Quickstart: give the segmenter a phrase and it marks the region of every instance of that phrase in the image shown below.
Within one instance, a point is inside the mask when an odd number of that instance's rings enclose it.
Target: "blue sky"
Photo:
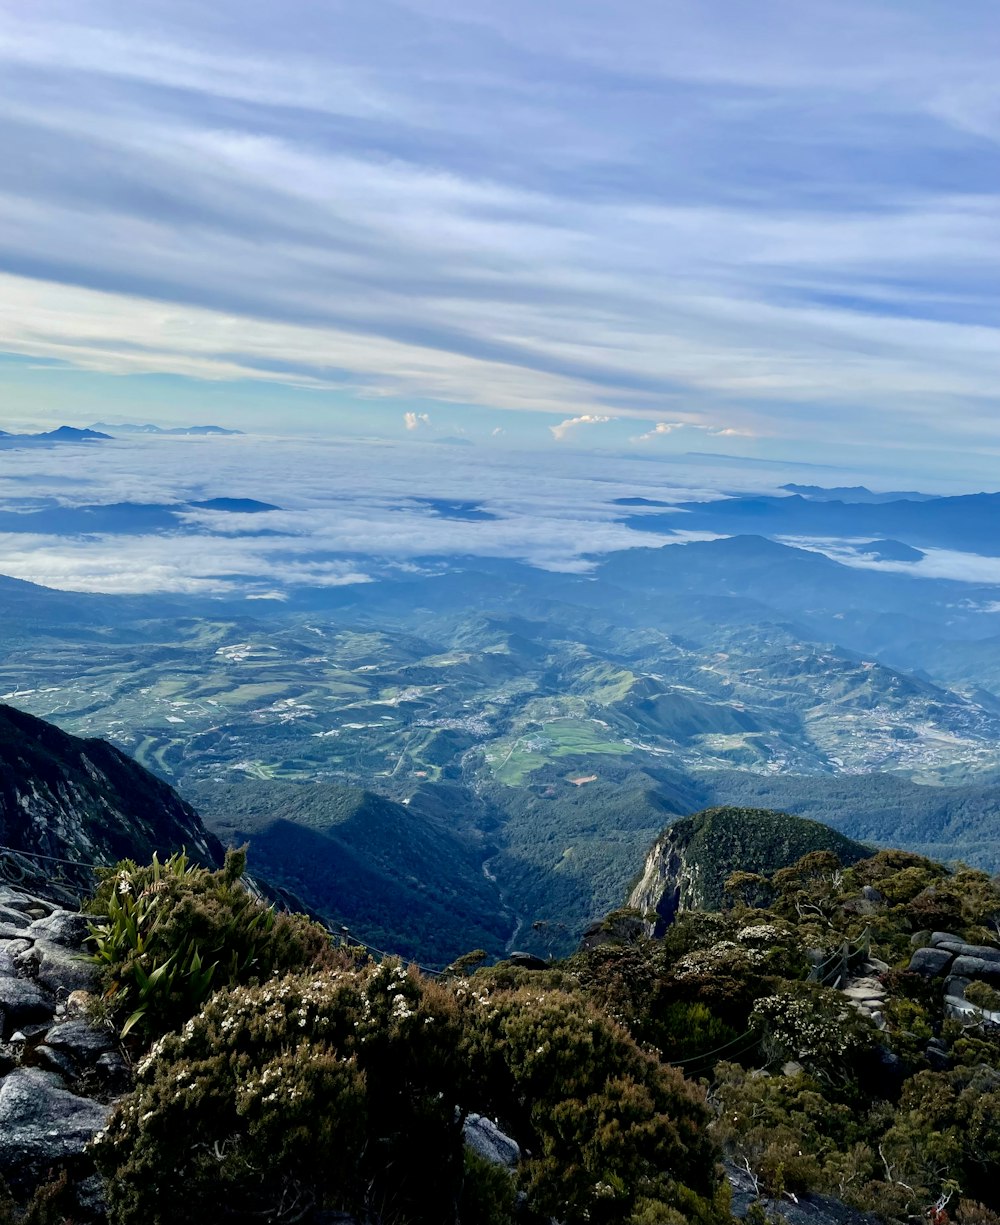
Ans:
[[[547,0],[367,0],[366,4],[75,0],[0,1],[0,426],[133,418],[421,438],[462,433],[483,445],[673,453],[692,449],[848,461],[877,453],[917,472],[982,463],[1000,452],[1000,11],[994,2],[746,0]]]

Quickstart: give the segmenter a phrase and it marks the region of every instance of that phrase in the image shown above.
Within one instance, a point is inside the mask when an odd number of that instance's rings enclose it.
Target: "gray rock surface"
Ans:
[[[88,919],[0,882],[0,1173],[22,1203],[28,1199],[37,1183],[64,1168],[69,1170],[76,1203],[72,1219],[78,1223],[103,1221],[100,1184],[84,1146],[103,1125],[114,1097],[128,1090],[132,1074],[112,1032],[90,1022],[85,1014],[96,980],[96,968],[84,959]]]
[[[55,1000],[33,981],[15,977],[0,978],[0,1036],[7,1037],[15,1031],[33,1023],[47,1021],[55,1015]]]
[[[491,1163],[513,1169],[520,1160],[520,1148],[516,1141],[504,1133],[487,1117],[471,1113],[465,1120],[463,1131],[464,1143],[480,1156]]]
[[[85,959],[79,946],[75,948],[36,938],[30,954],[23,955],[31,958],[36,964],[35,974],[39,983],[51,991],[59,993],[63,998],[75,990],[92,990],[96,983],[98,972],[96,966]]]
[[[32,921],[27,933],[30,938],[78,950],[89,934],[90,919],[85,915],[74,912],[57,910],[46,917]]]
[[[949,967],[953,959],[953,954],[945,950],[936,948],[919,948],[912,954],[908,970],[931,977],[941,974]]]
[[[57,1074],[36,1068],[21,1067],[11,1072],[0,1083],[0,1172],[12,1187],[23,1186],[63,1159],[79,1152],[103,1126],[108,1113],[107,1106],[69,1092]]]

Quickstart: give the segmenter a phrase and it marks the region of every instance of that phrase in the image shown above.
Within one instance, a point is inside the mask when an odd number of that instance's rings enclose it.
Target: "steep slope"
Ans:
[[[112,863],[124,857],[147,862],[154,851],[166,853],[185,846],[192,858],[209,865],[221,863],[222,845],[206,830],[197,813],[168,786],[104,740],[78,738],[10,706],[0,705],[0,845],[16,850],[83,862]]]
[[[345,925],[364,942],[434,964],[444,964],[472,948],[483,947],[493,954],[501,954],[512,923],[482,865],[490,851],[476,831],[464,825],[458,807],[437,802],[441,789],[432,789],[425,801],[419,794],[406,806],[362,789],[335,783],[297,784],[261,781],[198,790],[195,794],[209,824],[226,841],[249,844],[249,864],[275,885],[290,890],[334,926]]]
[[[659,926],[667,926],[679,911],[694,909],[718,909],[724,898],[724,885],[729,874],[737,870],[770,873],[789,865],[811,851],[831,850],[847,865],[872,854],[870,849],[817,822],[763,809],[713,808],[680,820],[665,829],[649,852],[641,875],[629,893],[629,907],[659,915]]]

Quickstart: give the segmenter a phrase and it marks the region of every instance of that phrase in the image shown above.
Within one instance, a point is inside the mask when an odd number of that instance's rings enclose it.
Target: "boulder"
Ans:
[[[952,975],[971,979],[976,978],[987,981],[992,985],[1000,984],[1000,961],[987,960],[979,957],[963,955],[955,958],[952,968]]]
[[[116,1049],[116,1042],[111,1031],[90,1024],[84,1020],[74,1019],[59,1024],[49,1029],[46,1035],[46,1042],[51,1048],[65,1053],[78,1063],[95,1062],[99,1056]]]
[[[908,967],[910,971],[922,974],[928,977],[932,977],[944,973],[953,960],[953,954],[943,949],[931,948],[919,948],[913,953]]]
[[[0,923],[11,926],[20,930],[27,929],[32,923],[32,919],[21,911],[0,902]]]
[[[31,948],[31,943],[24,939],[17,938],[0,940],[0,977],[11,977],[16,976],[18,958]]]
[[[23,964],[32,963],[37,967],[34,972],[38,982],[50,990],[65,996],[76,990],[90,990],[95,986],[98,975],[97,966],[86,959],[86,955],[77,948],[71,948],[42,939],[36,939],[30,951],[24,954],[22,960]]]
[[[88,936],[91,920],[88,916],[73,911],[57,910],[46,917],[31,922],[28,932],[29,938],[79,950]]]
[[[542,959],[532,954],[522,951],[516,951],[509,954],[507,959],[511,965],[530,970],[540,970],[550,968],[548,963]]]
[[[63,1052],[55,1050],[43,1042],[34,1049],[34,1058],[41,1067],[56,1073],[70,1081],[74,1080],[78,1074],[78,1070],[70,1057]]]
[[[0,978],[0,1036],[7,1037],[17,1030],[38,1022],[46,1022],[54,1016],[55,1005],[50,996],[32,981],[13,977]]]
[[[471,1114],[466,1118],[463,1128],[463,1137],[466,1145],[489,1163],[513,1169],[520,1160],[520,1148],[516,1141],[504,1133],[490,1120],[484,1116]]]
[[[935,947],[939,944],[960,944],[964,943],[963,938],[955,934],[946,932],[935,931],[924,937],[924,943]]]
[[[52,904],[40,898],[8,885],[0,884],[0,905],[6,908],[17,911],[32,918],[40,918],[52,913],[55,908]]]
[[[60,1078],[53,1073],[36,1068],[21,1067],[14,1070],[0,1084],[0,1173],[15,1190],[31,1185],[54,1165],[81,1153],[86,1145],[104,1125],[110,1107],[75,1095],[64,1088]]]
[[[98,1057],[95,1066],[97,1072],[108,1087],[114,1092],[123,1092],[131,1083],[132,1075],[130,1067],[126,1060],[118,1050],[106,1052]]]

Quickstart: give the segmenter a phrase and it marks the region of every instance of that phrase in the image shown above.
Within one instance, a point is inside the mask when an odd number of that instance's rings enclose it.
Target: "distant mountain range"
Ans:
[[[915,491],[902,491],[874,492],[865,486],[837,487],[828,487],[789,483],[781,486],[782,489],[815,501],[841,501],[847,503],[862,503],[875,504],[905,500],[912,501],[925,501],[934,500],[937,495],[928,494]]]
[[[631,515],[625,522],[637,531],[670,532],[682,529],[737,534],[848,540],[889,538],[917,548],[933,547],[1000,557],[1000,493],[981,493],[951,497],[903,496],[891,501],[848,501],[792,493],[786,496],[729,497],[710,502],[684,502],[668,513]]]
[[[132,502],[67,506],[51,500],[46,504],[23,510],[0,510],[0,531],[15,533],[37,533],[61,536],[100,534],[137,535],[166,531],[173,533],[184,527],[181,516],[194,510],[204,510],[228,514],[259,514],[280,509],[274,504],[247,498],[220,497],[183,503],[138,503]],[[197,531],[204,532],[204,524],[199,524]]]
[[[0,449],[18,449],[28,447],[49,447],[61,444],[102,441],[110,439],[110,435],[94,429],[83,429],[67,426],[61,426],[50,431],[31,434],[0,431]]]
[[[147,423],[138,424],[132,423],[115,424],[99,422],[90,427],[96,431],[104,431],[107,435],[128,434],[187,436],[232,436],[241,435],[243,431],[225,428],[214,425],[203,425],[176,427],[162,427]]]

